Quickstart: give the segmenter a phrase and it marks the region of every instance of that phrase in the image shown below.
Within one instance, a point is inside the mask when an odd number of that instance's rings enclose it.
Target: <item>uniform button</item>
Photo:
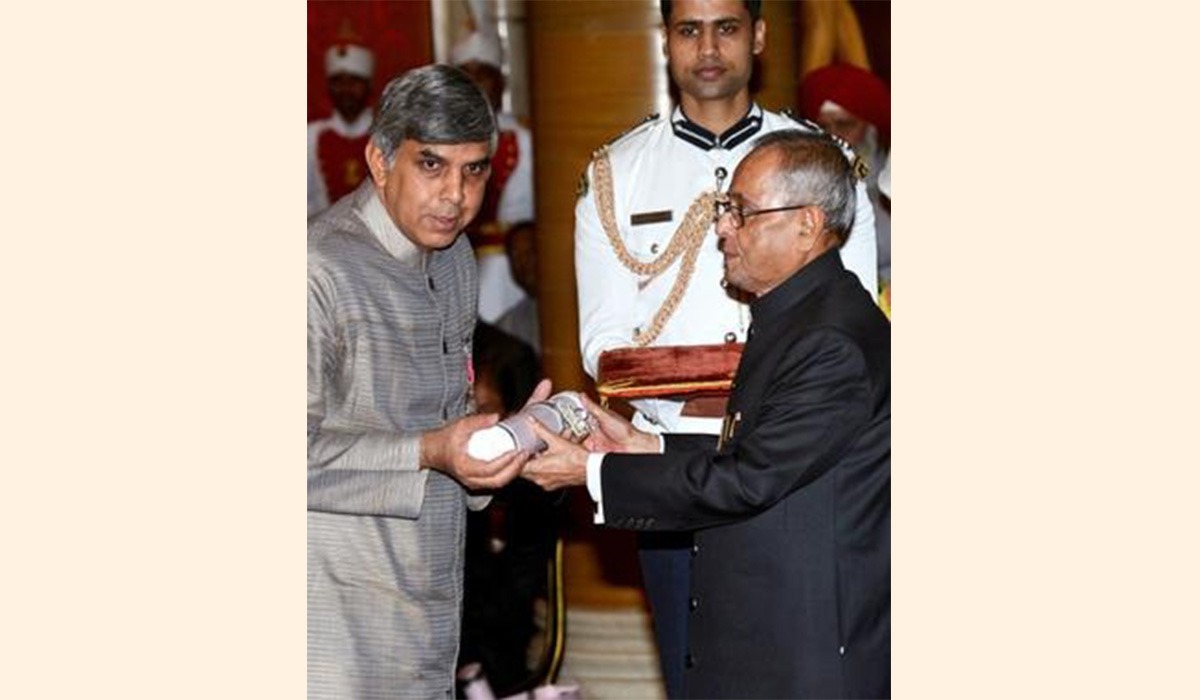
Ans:
[[[428,287],[431,291],[436,289],[434,280],[431,276],[427,279],[428,285]]]
[[[443,338],[443,353],[445,354],[449,354],[449,344],[447,339]]]
[[[700,545],[694,542],[691,548],[691,553],[692,557],[697,556],[700,550]]]
[[[448,420],[449,416],[448,408],[444,407],[443,406],[442,413],[442,419],[444,420]]]
[[[731,332],[727,332],[724,337],[726,343],[731,343],[735,342],[737,337],[735,333]]]
[[[691,597],[688,604],[690,611],[694,611],[698,609],[700,600],[696,597]]]
[[[657,254],[659,250],[659,243],[655,243],[651,245],[650,250],[652,254]]]
[[[688,653],[685,657],[685,666],[687,669],[691,669],[695,667],[696,663],[696,657],[692,653]]]

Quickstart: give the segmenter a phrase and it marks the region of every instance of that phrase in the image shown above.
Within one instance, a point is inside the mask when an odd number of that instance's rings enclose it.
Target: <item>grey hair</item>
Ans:
[[[370,129],[370,138],[384,155],[390,168],[394,163],[395,151],[405,139],[434,144],[450,144],[488,142],[490,153],[495,151],[498,136],[495,115],[485,95],[465,73],[451,66],[438,64],[413,69],[390,81],[383,90],[377,113]]]
[[[826,229],[837,237],[839,248],[848,239],[854,220],[856,204],[856,178],[846,154],[836,141],[825,132],[813,132],[796,129],[785,129],[766,134],[755,141],[752,152],[774,148],[781,159],[774,178],[786,190],[790,203],[804,203],[819,206],[826,216]]]

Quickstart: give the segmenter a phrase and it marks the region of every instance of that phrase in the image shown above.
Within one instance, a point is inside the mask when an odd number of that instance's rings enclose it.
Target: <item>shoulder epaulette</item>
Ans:
[[[594,162],[599,155],[613,145],[647,125],[659,119],[660,113],[651,113],[608,142],[593,151],[589,163]],[[589,192],[590,186],[588,175],[588,166],[584,167],[576,188],[576,198],[583,197]]]
[[[657,120],[661,114],[657,113],[651,113],[638,122],[626,129],[613,139],[608,142],[605,146],[610,146],[615,144],[619,141],[636,132],[645,126]]]
[[[849,143],[837,135],[827,131],[816,122],[793,114],[790,108],[781,109],[781,114],[811,131],[827,136],[841,148],[851,162],[852,170],[860,180],[865,180],[869,173],[869,167],[865,160],[860,157]]]
[[[806,118],[801,117],[794,114],[791,108],[785,108],[779,113],[784,116],[812,131],[824,134],[827,133],[819,124]]]

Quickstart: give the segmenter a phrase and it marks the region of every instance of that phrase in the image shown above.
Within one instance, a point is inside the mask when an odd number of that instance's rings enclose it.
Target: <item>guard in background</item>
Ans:
[[[360,45],[345,43],[332,46],[325,53],[325,69],[330,100],[335,110],[330,117],[309,123],[307,173],[308,200],[307,215],[312,217],[357,188],[367,175],[367,167],[364,155],[373,114],[368,104],[374,67],[374,56],[370,50]]]
[[[468,232],[477,257],[480,283],[479,316],[485,322],[494,324],[508,311],[528,298],[512,275],[505,251],[505,237],[513,224],[534,219],[533,156],[531,133],[510,113],[501,110],[506,83],[503,72],[500,39],[493,32],[481,29],[473,33],[453,48],[451,58],[453,63],[470,76],[485,93],[494,110],[500,135],[482,208]]]

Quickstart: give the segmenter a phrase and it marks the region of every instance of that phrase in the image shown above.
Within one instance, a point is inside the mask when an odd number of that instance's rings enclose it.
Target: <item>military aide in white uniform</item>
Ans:
[[[669,120],[654,116],[604,149],[611,164],[614,219],[622,242],[636,260],[648,263],[663,255],[693,202],[704,192],[723,190],[756,136],[784,128],[819,130],[817,124],[765,110],[753,103],[746,117],[718,136],[686,118],[678,106]],[[580,183],[581,193],[576,206],[575,252],[581,348],[586,372],[596,378],[599,354],[610,349],[637,346],[636,336],[650,332],[655,315],[667,300],[679,274],[682,258],[650,280],[633,273],[621,262],[602,225],[597,202],[596,158]],[[695,269],[677,307],[649,345],[702,345],[745,341],[750,320],[748,306],[729,295],[723,285],[723,258],[713,226],[709,224],[695,263]],[[845,266],[856,274],[874,299],[877,292],[875,225],[870,202],[861,180],[857,187],[856,216],[851,236],[840,252]],[[638,411],[633,423],[641,429],[656,432],[718,432],[721,418],[681,417],[682,402],[650,399],[632,402]]]

